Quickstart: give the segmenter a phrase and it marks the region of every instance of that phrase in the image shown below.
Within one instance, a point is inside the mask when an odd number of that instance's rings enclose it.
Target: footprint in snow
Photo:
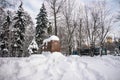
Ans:
[[[94,70],[89,68],[87,63],[81,61],[77,61],[81,63],[76,63],[78,64],[78,68],[79,72],[83,74],[83,80],[105,80],[105,77],[98,72]]]

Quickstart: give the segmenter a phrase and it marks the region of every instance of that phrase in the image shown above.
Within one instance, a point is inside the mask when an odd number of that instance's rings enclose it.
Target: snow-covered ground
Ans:
[[[80,57],[76,55],[72,55],[67,57],[63,55],[60,53],[55,53],[51,54],[49,53],[45,53],[41,55],[33,55],[27,58],[0,58],[0,80],[120,80],[120,58],[119,56],[115,56],[109,55],[100,57],[98,56],[94,57],[84,56]]]

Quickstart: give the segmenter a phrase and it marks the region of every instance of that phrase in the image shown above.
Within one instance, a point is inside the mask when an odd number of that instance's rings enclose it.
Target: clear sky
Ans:
[[[35,24],[35,20],[36,16],[39,12],[41,5],[44,1],[45,0],[22,0],[24,4],[23,7],[24,5],[24,10],[28,12],[31,16]],[[110,7],[114,13],[115,14],[117,14],[118,8],[118,1],[120,1],[120,0],[106,0]],[[113,26],[115,27],[111,28],[114,30],[112,30],[112,34],[110,35],[116,34],[116,36],[119,35],[115,33],[119,31],[118,30],[120,31],[120,27],[118,28],[119,25],[117,24]],[[84,4],[85,3],[89,4],[91,1],[96,1],[94,0],[76,0],[79,2]]]

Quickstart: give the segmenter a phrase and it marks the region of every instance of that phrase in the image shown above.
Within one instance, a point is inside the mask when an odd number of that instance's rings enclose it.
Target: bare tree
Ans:
[[[118,14],[116,17],[115,23],[118,22],[116,23],[120,24],[120,11],[119,9]],[[118,0],[117,3],[118,1],[119,8],[120,10],[120,1]],[[120,35],[120,29],[118,34]],[[119,37],[120,37],[120,36],[119,35]]]
[[[46,0],[52,10],[52,13],[54,17],[54,21],[55,31],[55,35],[58,35],[58,32],[57,29],[58,31],[57,26],[57,16],[60,11],[60,9],[61,9],[63,5],[66,0]]]
[[[102,2],[98,2],[97,5],[99,8],[99,25],[98,26],[100,27],[99,32],[99,38],[98,38],[100,43],[99,43],[101,47],[105,45],[103,44],[106,37],[110,31],[111,28],[113,24],[113,17],[110,11],[111,10],[107,8],[107,5],[105,1],[100,1]]]
[[[91,45],[91,43],[95,44],[95,42],[98,36],[98,34],[97,34],[99,29],[99,25],[98,27],[99,21],[98,14],[96,13],[99,13],[95,10],[97,9],[91,8],[86,7],[85,10],[85,17],[86,27],[87,33],[90,43]],[[89,12],[88,13],[88,11],[89,11]]]
[[[77,26],[76,20],[74,12],[75,5],[75,1],[70,0],[66,0],[66,3],[65,3],[62,13],[63,11],[63,16],[65,21],[65,25],[67,36],[66,40],[68,45],[69,46],[65,46],[68,47],[68,54],[69,56],[72,52],[73,45],[72,47],[73,43],[72,41],[73,37],[73,34]]]
[[[107,5],[105,1],[99,1],[95,2],[91,5],[93,6],[86,6],[85,9],[85,17],[84,15],[86,27],[87,33],[89,44],[91,44],[91,48],[92,47],[94,48],[96,44],[96,43],[100,42],[100,45],[102,45],[102,42],[103,44],[105,38],[110,30],[112,22],[112,16],[109,12],[109,8],[108,10],[106,6]],[[92,53],[91,55],[93,56]]]
[[[84,12],[83,14],[84,9],[82,5],[80,5],[80,6],[77,13],[78,13],[77,16],[77,27],[75,31],[76,35],[75,35],[77,38],[76,37],[77,41],[77,50],[80,51],[80,49],[84,48],[83,47],[84,44],[85,46],[86,40],[85,41],[86,36],[86,32],[85,25]],[[79,55],[82,55],[80,53],[79,51]]]

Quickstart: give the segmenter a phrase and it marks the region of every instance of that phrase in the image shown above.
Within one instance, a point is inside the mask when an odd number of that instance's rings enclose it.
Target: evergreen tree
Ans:
[[[15,0],[9,1],[11,0],[0,0],[0,7],[5,8],[11,7],[15,7],[15,3],[14,5]]]
[[[29,56],[28,52],[28,48],[35,35],[35,27],[33,23],[32,18],[30,17],[31,16],[26,13],[26,17],[27,23],[25,30],[25,42],[23,43],[25,43],[24,47],[24,51],[25,53],[23,54],[27,54]]]
[[[37,54],[37,50],[39,49],[37,44],[34,38],[28,48],[28,51],[30,55],[33,54]]]
[[[0,35],[3,29],[3,26],[2,25],[5,20],[6,14],[4,13],[6,13],[4,9],[0,7]]]
[[[11,50],[12,55],[10,56],[17,57],[21,57],[25,56],[23,48],[24,48],[25,34],[26,21],[25,17],[25,13],[22,7],[22,3],[21,1],[21,5],[20,5],[18,10],[16,14],[16,16],[14,16],[13,21],[12,37]]]
[[[51,22],[49,22],[49,26],[47,30],[47,33],[50,35],[48,36],[52,35],[52,27]]]
[[[47,14],[44,4],[42,4],[42,6],[40,10],[39,15],[38,13],[36,20],[37,18],[37,22],[36,25],[37,23],[36,28],[36,35],[35,38],[36,36],[36,41],[39,47],[41,45],[43,41],[47,36],[47,25],[48,23]]]
[[[119,48],[118,46],[120,52],[120,37],[118,41],[119,43]]]
[[[3,28],[3,30],[0,35],[1,40],[0,49],[1,55],[0,56],[5,57],[6,57],[10,56],[8,51],[9,51],[8,47],[9,48],[8,44],[9,46],[9,28],[11,23],[9,13],[9,11],[7,12],[8,14],[6,17],[6,19],[2,26]]]

